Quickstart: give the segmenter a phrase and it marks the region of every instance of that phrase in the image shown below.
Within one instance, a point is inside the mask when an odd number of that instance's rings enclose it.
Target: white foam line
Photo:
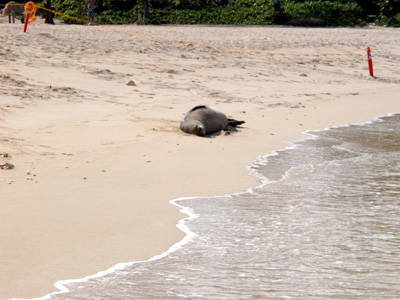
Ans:
[[[254,194],[254,190],[261,189],[266,185],[275,182],[270,180],[257,171],[260,165],[265,166],[268,162],[268,158],[274,156],[279,155],[280,152],[296,149],[301,146],[299,143],[301,141],[312,140],[316,140],[320,138],[319,136],[315,134],[317,132],[326,131],[339,128],[343,128],[353,126],[360,126],[377,122],[383,122],[383,118],[387,117],[391,117],[400,114],[398,113],[389,113],[389,114],[377,116],[371,120],[366,122],[346,124],[334,126],[327,127],[323,129],[319,130],[308,130],[301,133],[307,135],[307,137],[286,142],[287,146],[284,148],[272,151],[268,154],[260,155],[253,163],[248,166],[248,170],[251,175],[259,179],[260,185],[255,187],[251,187],[243,192],[234,193],[231,195],[240,195],[245,193],[249,193]]]
[[[72,283],[78,283],[87,282],[92,279],[103,277],[116,271],[123,270],[133,265],[148,262],[155,261],[163,258],[167,256],[171,253],[177,250],[197,236],[197,234],[191,231],[187,225],[186,226],[186,221],[192,220],[198,218],[198,216],[191,208],[183,206],[177,203],[180,201],[201,198],[199,197],[187,197],[183,198],[178,198],[170,201],[170,203],[181,208],[181,212],[189,216],[178,221],[177,227],[186,234],[184,238],[180,241],[171,246],[168,250],[147,260],[143,261],[136,261],[124,263],[120,263],[104,271],[101,271],[93,275],[91,275],[78,279],[71,279],[58,281],[53,285],[60,291],[53,292],[39,298],[32,298],[29,300],[44,300],[49,299],[53,296],[70,292],[70,290],[65,286]],[[9,300],[23,300],[25,299],[19,298],[13,298]]]
[[[275,182],[270,180],[257,171],[259,165],[266,165],[268,161],[268,157],[279,155],[280,152],[291,150],[300,147],[296,142],[313,139],[317,139],[320,137],[312,133],[357,125],[371,124],[375,122],[383,122],[383,118],[396,115],[399,113],[391,113],[389,114],[375,117],[370,121],[359,123],[354,123],[342,125],[327,127],[321,130],[309,130],[302,132],[307,135],[308,137],[287,142],[288,146],[284,148],[273,151],[268,154],[257,157],[254,163],[250,164],[248,167],[249,173],[260,180],[260,185],[255,187],[251,187],[242,192],[234,193],[222,196],[202,197],[186,197],[174,199],[168,202],[182,209],[181,212],[189,216],[178,221],[177,227],[186,234],[182,240],[171,246],[168,250],[145,261],[136,261],[125,263],[120,263],[104,271],[78,279],[72,279],[57,281],[54,285],[59,291],[51,293],[39,298],[24,299],[20,298],[13,298],[9,300],[45,300],[49,299],[53,296],[70,292],[70,290],[65,286],[72,283],[79,283],[102,277],[117,271],[123,270],[133,265],[148,262],[155,261],[163,258],[174,252],[192,240],[197,234],[191,231],[187,225],[186,226],[187,221],[193,220],[199,217],[191,208],[180,205],[178,202],[191,199],[231,197],[234,195],[240,195],[246,193],[254,194],[254,189],[259,189],[270,183]]]

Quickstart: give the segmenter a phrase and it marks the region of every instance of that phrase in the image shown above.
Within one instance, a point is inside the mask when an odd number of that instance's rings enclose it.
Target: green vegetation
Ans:
[[[338,26],[361,26],[371,23],[390,26],[400,26],[400,0],[338,0],[334,1],[320,0],[280,0],[280,11],[274,6],[274,0],[132,0],[96,0],[95,13],[95,22],[103,24],[130,24],[139,22],[138,13],[146,17],[146,23],[153,24],[217,24],[252,25],[286,24],[311,26],[315,25]],[[86,19],[85,0],[52,0],[52,6],[56,11],[79,18]],[[65,22],[77,22],[70,19],[64,18]]]

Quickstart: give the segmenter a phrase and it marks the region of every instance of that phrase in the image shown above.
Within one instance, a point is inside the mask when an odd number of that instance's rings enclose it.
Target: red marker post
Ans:
[[[369,71],[371,77],[374,77],[373,67],[372,58],[370,47],[368,47],[367,50],[368,61]]]
[[[31,0],[30,2],[26,3],[24,8],[25,10],[26,17],[25,20],[24,29],[24,33],[26,32],[28,23],[30,18],[31,13],[34,8],[34,4],[35,5]]]

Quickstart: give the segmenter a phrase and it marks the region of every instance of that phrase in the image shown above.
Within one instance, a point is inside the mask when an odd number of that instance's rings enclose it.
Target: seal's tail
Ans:
[[[228,125],[234,127],[241,125],[245,123],[245,121],[238,121],[234,119],[229,119],[228,117]]]

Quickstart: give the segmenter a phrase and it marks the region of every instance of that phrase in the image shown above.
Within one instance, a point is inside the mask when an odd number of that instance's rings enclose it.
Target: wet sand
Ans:
[[[0,169],[0,299],[39,297],[56,290],[53,285],[58,280],[79,278],[105,270],[118,263],[148,259],[165,251],[184,236],[175,226],[184,215],[168,202],[176,197],[220,195],[240,191],[258,184],[257,179],[249,175],[247,166],[260,155],[283,147],[286,141],[303,137],[302,131],[350,123],[367,121],[378,115],[400,112],[399,29],[381,28],[334,28],[312,29],[276,27],[193,26],[92,26],[35,24],[23,35],[21,24],[1,23],[0,74],[0,152],[9,156],[0,156],[0,164],[9,163],[15,167],[9,170]],[[185,134],[179,130],[179,121],[188,110],[199,103],[215,107],[233,118],[247,121],[238,132],[229,135],[221,134],[205,138]],[[369,76],[365,51],[346,52],[336,51],[365,48],[372,48],[376,79]],[[210,46],[283,51],[287,54],[231,52],[224,48],[215,49]],[[300,50],[311,51],[302,55],[292,52]],[[184,44],[170,41],[188,41]]]

